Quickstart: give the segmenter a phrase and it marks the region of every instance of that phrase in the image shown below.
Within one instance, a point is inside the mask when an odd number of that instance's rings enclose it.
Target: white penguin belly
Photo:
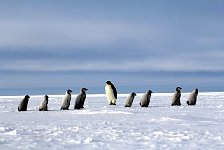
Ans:
[[[42,109],[46,106],[44,101],[42,101],[39,107],[41,109]]]
[[[131,106],[133,102],[133,98],[134,99],[131,95],[127,97],[125,102],[125,106]]]
[[[107,99],[109,104],[112,103],[116,103],[116,99],[114,95],[113,89],[109,86],[106,86],[105,88]]]
[[[71,97],[71,96],[67,94],[62,101],[61,105],[66,107],[66,106],[70,105]]]

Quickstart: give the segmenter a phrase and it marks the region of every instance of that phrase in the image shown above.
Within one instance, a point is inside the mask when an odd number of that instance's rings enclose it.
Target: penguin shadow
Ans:
[[[59,111],[63,111],[59,109],[58,110],[54,109],[51,110],[43,111],[36,110],[40,112],[52,112]]]
[[[149,108],[166,108],[168,106],[156,105],[153,105],[149,106]]]
[[[50,111],[57,111],[66,112],[71,111],[75,111],[88,110],[84,108],[79,108],[81,109],[71,109],[65,110],[57,109],[47,110]],[[39,110],[38,109],[38,111],[39,111]]]
[[[35,112],[40,110],[32,110],[34,109],[30,110],[22,111],[15,110],[15,112],[23,113],[30,112]]]
[[[169,107],[167,106],[163,105],[165,106],[161,105],[150,105],[147,107],[142,107],[139,105],[140,106],[134,105],[133,105],[130,107],[121,106],[120,108],[129,109],[144,109],[157,108],[165,108]]]
[[[58,111],[62,112],[75,111],[88,110],[84,108],[80,109],[70,109],[66,110],[54,109],[50,109],[46,111],[41,111],[38,109],[32,109],[25,111],[21,111],[15,110],[15,112],[58,112]]]

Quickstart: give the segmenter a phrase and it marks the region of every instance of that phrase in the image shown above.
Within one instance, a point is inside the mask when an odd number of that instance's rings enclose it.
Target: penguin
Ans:
[[[66,94],[62,101],[61,102],[61,110],[68,110],[70,105],[71,97],[72,90],[68,89],[66,92]]]
[[[28,95],[26,95],[20,103],[18,107],[18,111],[27,111],[27,107],[30,96]]]
[[[154,93],[150,90],[148,90],[142,97],[140,101],[140,106],[143,107],[148,107],[150,102],[151,94],[152,93]]]
[[[117,91],[115,87],[111,82],[112,81],[108,81],[106,82],[105,91],[107,99],[109,105],[116,105],[117,93]]]
[[[84,108],[84,104],[86,97],[86,91],[89,89],[84,88],[83,87],[80,91],[79,95],[77,95],[75,103],[74,109],[79,109]]]
[[[136,95],[136,93],[132,92],[134,93],[132,93],[126,98],[125,103],[125,107],[131,107],[134,99]]]
[[[46,96],[45,94],[44,99],[40,104],[39,107],[39,111],[48,111],[48,98],[49,98],[47,94]]]
[[[179,87],[176,87],[176,90],[174,94],[172,99],[172,103],[171,106],[181,106],[180,97],[181,99],[181,89],[183,88]]]
[[[198,94],[198,90],[196,87],[195,91],[194,89],[190,95],[189,95],[187,103],[189,105],[196,105],[197,98]]]

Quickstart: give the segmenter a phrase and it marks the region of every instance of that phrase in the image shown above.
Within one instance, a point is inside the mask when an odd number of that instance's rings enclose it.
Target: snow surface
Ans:
[[[39,112],[38,107],[44,96],[31,96],[29,103],[27,112],[18,112],[17,108],[23,96],[0,96],[0,149],[91,149],[181,149],[224,149],[224,93],[199,93],[196,106],[187,106],[186,101],[189,93],[183,93],[181,98],[182,106],[171,106],[171,101],[172,93],[153,93],[151,99],[150,108],[139,108],[139,101],[142,94],[137,94],[132,107],[128,108],[124,107],[125,99],[129,94],[122,94],[118,95],[117,106],[108,106],[105,94],[97,95],[87,94],[84,110],[73,110],[76,95],[72,95],[70,110],[60,110],[60,103],[63,95],[49,95],[49,111],[45,112]]]

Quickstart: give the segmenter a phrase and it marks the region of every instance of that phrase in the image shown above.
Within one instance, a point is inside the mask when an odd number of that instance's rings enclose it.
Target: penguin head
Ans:
[[[49,98],[48,95],[43,96],[46,98],[44,99],[48,99]]]
[[[25,98],[28,99],[31,97],[28,95],[26,95]]]
[[[198,94],[198,89],[196,87],[195,92],[196,93]]]
[[[180,92],[182,88],[180,87],[176,87],[176,91]]]
[[[72,90],[68,89],[67,92],[67,94],[71,94]]]
[[[106,84],[111,85],[112,85],[111,81],[106,81]]]
[[[149,94],[154,93],[150,90],[149,89],[147,93]]]
[[[82,87],[81,92],[85,92],[89,89],[86,88],[83,88]]]
[[[134,93],[133,91],[132,96],[135,97],[136,95],[135,91]]]

